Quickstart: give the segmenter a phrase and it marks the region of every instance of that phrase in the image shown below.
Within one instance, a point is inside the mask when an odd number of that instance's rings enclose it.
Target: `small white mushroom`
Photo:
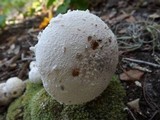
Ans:
[[[29,66],[30,68],[29,75],[28,73],[29,77],[29,81],[33,82],[34,83],[41,83],[42,81],[40,75],[40,74],[36,65],[36,61],[32,61]]]
[[[36,67],[36,61],[31,61],[29,66],[30,70],[35,67]]]
[[[6,83],[0,83],[0,91],[4,91],[4,87],[6,86]]]
[[[34,83],[41,83],[42,81],[40,75],[40,74],[37,67],[32,68],[29,72],[29,80]]]
[[[69,104],[81,104],[92,100],[101,94],[105,90],[109,83],[115,71],[118,60],[118,47],[115,35],[112,32],[106,24],[98,17],[92,14],[88,11],[77,11],[79,10],[67,12],[66,14],[60,15],[52,19],[49,24],[44,31],[40,34],[38,43],[35,48],[36,62],[39,72],[40,72],[43,84],[46,91],[58,101],[62,103]]]
[[[16,77],[11,77],[13,78],[9,78],[6,82],[6,84],[4,88],[6,93],[6,96],[9,96],[11,98],[15,98],[21,95],[23,92],[25,88],[25,83],[20,79]]]
[[[8,104],[8,102],[9,104],[11,100],[10,97],[6,96],[7,95],[5,91],[5,89],[6,83],[1,83],[0,86],[0,107]]]
[[[35,52],[35,47],[30,47],[29,49],[34,52]]]

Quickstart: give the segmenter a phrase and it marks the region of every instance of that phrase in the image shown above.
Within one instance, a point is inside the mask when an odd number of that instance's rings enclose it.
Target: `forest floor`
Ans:
[[[124,87],[126,91],[126,98],[124,98],[124,102],[126,106],[124,109],[128,115],[128,120],[160,120],[160,3],[146,1],[140,2],[135,0],[131,2],[124,1],[110,0],[107,2],[101,0],[101,2],[94,4],[90,7],[91,12],[99,16],[102,20],[106,22],[116,35],[119,46],[119,62],[116,73],[119,77],[119,79]],[[37,42],[37,36],[40,31],[39,26],[44,17],[40,16],[34,16],[34,17],[24,20],[24,22],[10,26],[7,26],[4,30],[0,35],[0,82],[4,82],[11,77],[17,76],[23,80],[28,79],[29,64],[34,58],[34,54],[29,49],[29,47],[34,46]]]

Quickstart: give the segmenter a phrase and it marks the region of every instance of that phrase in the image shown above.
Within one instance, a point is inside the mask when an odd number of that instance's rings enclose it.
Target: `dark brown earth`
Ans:
[[[29,49],[30,46],[34,46],[37,42],[37,37],[36,37],[41,30],[38,27],[43,18],[44,17],[38,16],[28,19],[24,20],[22,23],[6,27],[0,35],[0,82],[5,82],[9,77],[17,76],[23,80],[28,79],[29,63],[34,59],[34,55]],[[134,34],[133,29],[137,30],[138,28],[135,29],[137,22],[142,22],[138,25],[142,25],[146,21],[158,24],[160,23],[160,16],[158,17],[154,16],[150,17],[149,16],[155,13],[160,15],[160,4],[154,1],[148,0],[144,1],[144,0],[139,1],[137,0],[129,1],[108,0],[108,2],[105,0],[99,0],[101,1],[90,5],[90,10],[95,14],[101,17],[110,27],[116,35],[118,39],[118,37],[123,37],[128,35],[126,31],[130,27],[132,27],[128,30],[132,31],[130,35]],[[128,120],[160,120],[160,67],[152,66],[148,65],[144,63],[138,63],[141,67],[146,68],[151,70],[153,72],[147,72],[145,71],[143,76],[138,80],[142,85],[142,87],[137,86],[135,83],[136,80],[131,79],[129,80],[120,80],[126,91],[127,96],[123,99],[126,106],[124,109],[128,115]],[[134,62],[125,62],[121,59],[126,58],[131,58],[146,61],[152,63],[159,64],[155,59],[152,54],[160,57],[160,48],[159,50],[160,42],[160,32],[159,30],[155,48],[153,42],[146,43],[142,43],[139,41],[134,41],[130,39],[127,41],[123,41],[128,43],[128,48],[119,42],[120,58],[116,73],[118,76],[126,70],[134,69],[129,65]],[[138,98],[140,99],[139,103],[140,111],[138,111],[127,105],[127,103]],[[140,38],[144,38],[144,40],[148,41],[153,38],[150,36],[153,34],[146,32],[145,29],[142,33],[136,32],[140,34]],[[132,47],[136,44],[136,47]],[[4,110],[0,112],[6,112]]]

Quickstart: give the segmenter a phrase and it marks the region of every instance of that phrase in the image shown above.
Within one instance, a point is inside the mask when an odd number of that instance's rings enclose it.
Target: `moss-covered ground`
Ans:
[[[46,92],[42,86],[42,85],[30,83],[27,83],[27,87],[26,91],[23,96],[22,96],[13,102],[9,107],[6,120],[124,120],[126,119],[126,115],[123,110],[124,106],[123,99],[125,96],[125,92],[119,81],[114,78],[110,83],[110,84],[104,92],[98,97],[94,100],[90,102],[80,105],[64,105],[59,103],[49,96]]]

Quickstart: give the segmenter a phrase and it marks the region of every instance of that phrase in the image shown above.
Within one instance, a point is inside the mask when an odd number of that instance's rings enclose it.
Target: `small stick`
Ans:
[[[15,61],[19,59],[22,52],[21,51],[13,57],[4,64],[8,66],[10,66],[8,65],[15,63],[13,62],[17,62]]]
[[[24,61],[35,61],[36,59],[32,57],[25,58],[23,53],[21,56],[21,60]]]
[[[23,58],[22,61],[35,61],[37,59],[33,58]]]
[[[129,58],[124,58],[121,60],[125,61],[129,61],[137,63],[146,64],[153,67],[158,68],[160,68],[160,65],[153,63],[140,60],[133,59]]]
[[[131,110],[127,107],[123,109],[125,110],[131,115],[134,120],[137,120]]]
[[[130,63],[129,66],[135,69],[146,72],[153,72],[149,69],[144,67],[142,67],[136,63]],[[128,61],[127,62],[128,64]]]

